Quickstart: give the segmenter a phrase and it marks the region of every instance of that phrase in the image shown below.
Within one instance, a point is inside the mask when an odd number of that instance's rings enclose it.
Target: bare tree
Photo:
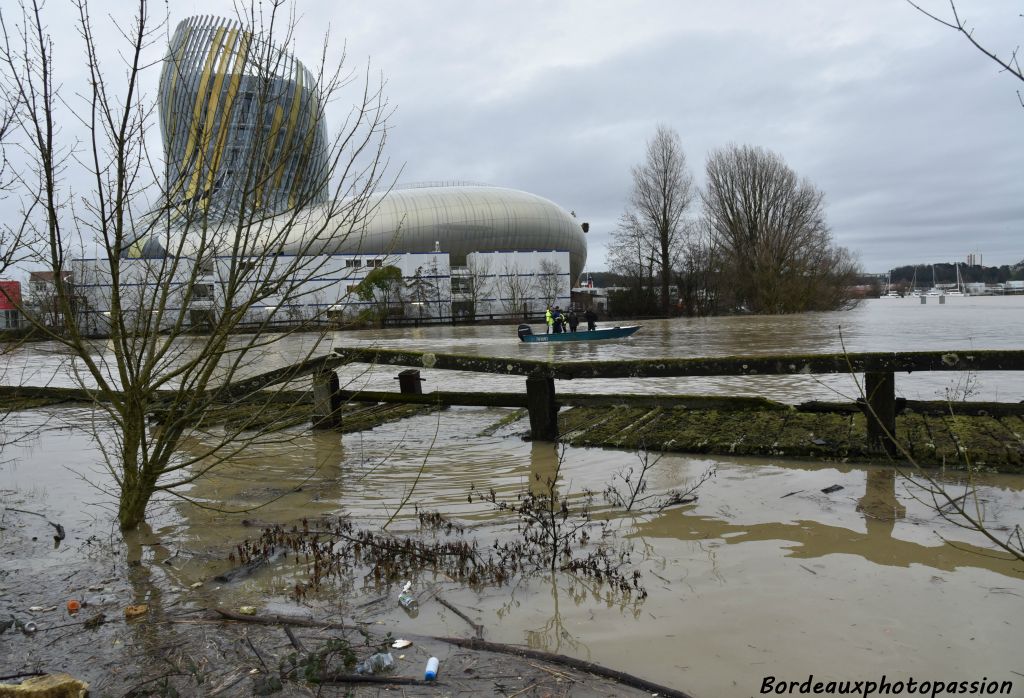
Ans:
[[[721,284],[723,280],[720,249],[704,221],[699,221],[689,227],[685,250],[678,271],[677,281],[683,310],[688,316],[709,316],[721,310]]]
[[[955,2],[950,0],[950,17],[944,18],[927,11],[911,0],[906,0],[910,5],[926,16],[944,26],[954,30],[964,37],[979,51],[1000,66],[1002,70],[1018,80],[1024,83],[1024,75],[1019,60],[1019,46],[1015,47],[1007,54],[1002,55],[988,48],[975,37],[974,29],[966,25],[966,20],[962,18]],[[1024,94],[1018,89],[1017,94],[1020,104],[1024,108]]]
[[[608,255],[612,267],[625,278],[628,290],[614,293],[609,300],[610,307],[614,307],[616,313],[631,315],[648,315],[657,313],[660,307],[660,299],[655,292],[654,275],[655,271],[656,249],[636,215],[630,212],[622,214],[618,228],[612,235]]]
[[[466,266],[461,273],[452,273],[452,302],[453,313],[475,318],[477,313],[481,312],[481,301],[494,292],[494,281],[491,273],[492,261],[489,257],[474,254],[468,256]]]
[[[438,282],[439,270],[435,260],[430,265],[417,267],[412,278],[405,282],[407,293],[406,301],[413,306],[412,311],[416,317],[435,317],[439,318],[443,315],[442,302],[442,290]]]
[[[547,306],[551,306],[555,304],[561,287],[561,269],[557,262],[549,259],[545,259],[540,262],[537,277],[537,289],[543,303]]]
[[[685,213],[695,198],[695,189],[678,133],[666,126],[660,124],[647,146],[645,161],[632,169],[633,187],[628,206],[613,240],[613,259],[615,263],[624,262],[635,272],[643,270],[646,261],[653,277],[655,270],[660,283],[661,312],[668,314],[670,307],[670,292],[674,270],[684,249]],[[621,260],[615,251],[622,249]]]
[[[852,303],[849,291],[857,271],[856,262],[847,250],[834,245],[825,219],[824,194],[805,179],[801,181],[779,155],[758,147],[732,145],[709,154],[707,165],[707,185],[702,197],[706,224],[714,243],[721,251],[724,270],[736,304],[755,312],[778,313],[836,309]]]
[[[157,62],[163,18],[154,19],[148,0],[138,0],[114,33],[122,39],[119,64],[107,64],[101,56],[88,3],[80,0],[75,6],[89,84],[77,95],[62,90],[43,6],[36,0],[25,0],[18,12],[4,12],[0,61],[4,89],[20,101],[16,119],[20,149],[29,160],[16,182],[36,263],[53,275],[59,327],[35,323],[38,332],[63,345],[108,427],[94,432],[117,490],[119,526],[127,530],[141,525],[155,492],[187,498],[182,489],[256,441],[274,439],[290,419],[261,381],[242,382],[287,332],[270,333],[276,309],[300,306],[333,283],[325,251],[361,227],[374,200],[370,195],[380,182],[387,106],[378,83],[357,80],[343,68],[344,57],[330,65],[326,42],[313,81],[290,78],[290,57],[277,47],[290,45],[294,26],[283,3],[242,8],[235,24],[224,28],[207,60],[219,66],[205,87],[225,101],[218,108],[200,103],[168,118],[191,120],[181,132],[195,146],[171,179],[162,158],[148,151],[148,135],[157,122],[152,96],[142,91],[147,71],[164,69],[174,79],[182,69],[176,52]],[[308,168],[317,178],[293,189],[288,200],[269,201],[269,193],[286,173],[282,164],[311,158],[310,144],[331,100],[355,101],[345,125],[324,146],[323,169]],[[225,152],[226,113],[251,108],[253,129],[236,153]],[[109,293],[81,304],[65,271]],[[226,206],[215,206],[227,167],[234,167],[234,189]],[[283,113],[283,91],[301,101],[302,111]],[[96,262],[74,261],[76,249],[99,250]],[[109,338],[100,345],[89,340],[90,328],[98,325]],[[197,316],[206,322],[208,337],[192,337]],[[318,353],[318,335],[309,338],[303,359]],[[242,323],[252,324],[250,334],[235,333]],[[67,125],[76,121],[84,139]],[[238,85],[248,85],[244,101]],[[249,408],[239,415],[239,401]]]
[[[529,280],[529,276],[524,274],[517,262],[505,261],[501,271],[497,278],[496,285],[500,302],[505,312],[510,315],[517,316],[524,315],[527,309],[526,304],[531,284]]]

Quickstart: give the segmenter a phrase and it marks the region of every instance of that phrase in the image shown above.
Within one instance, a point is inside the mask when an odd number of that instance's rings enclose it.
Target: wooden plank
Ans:
[[[610,395],[571,393],[557,393],[555,397],[557,404],[563,407],[612,407],[616,406],[678,408],[700,410],[715,409],[728,411],[736,410],[788,411],[792,409],[789,405],[764,398],[735,396],[659,395],[646,395],[626,394]],[[399,393],[387,391],[353,391],[343,390],[338,393],[345,401],[456,405],[465,406],[527,407],[527,396],[523,393],[438,391],[417,395]]]
[[[736,356],[696,358],[670,358],[599,361],[558,362],[411,351],[353,348],[334,348],[336,355],[347,362],[411,366],[425,368],[479,372],[506,375],[543,376],[561,379],[671,377],[861,373],[868,371],[910,372],[917,371],[1009,371],[1024,370],[1024,350],[973,350],[938,352],[864,353],[849,354]]]

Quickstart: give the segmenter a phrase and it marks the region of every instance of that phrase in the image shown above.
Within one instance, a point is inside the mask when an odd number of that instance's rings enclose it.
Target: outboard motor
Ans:
[[[518,327],[517,333],[520,339],[524,342],[526,336],[532,335],[532,329],[530,325],[526,324],[520,324]]]

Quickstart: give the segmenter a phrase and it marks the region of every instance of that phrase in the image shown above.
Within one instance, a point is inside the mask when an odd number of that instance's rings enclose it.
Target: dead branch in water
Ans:
[[[674,689],[665,687],[632,675],[589,662],[571,657],[476,639],[468,639],[445,637],[432,637],[432,639],[469,649],[488,651],[528,658],[566,666],[612,680],[624,685],[640,689],[671,698],[693,698],[690,694]]]

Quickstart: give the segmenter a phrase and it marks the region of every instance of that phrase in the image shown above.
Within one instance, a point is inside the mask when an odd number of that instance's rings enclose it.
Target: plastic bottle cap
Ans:
[[[69,613],[75,613],[79,611],[81,607],[80,602],[75,599],[71,599],[67,601],[67,609]]]

